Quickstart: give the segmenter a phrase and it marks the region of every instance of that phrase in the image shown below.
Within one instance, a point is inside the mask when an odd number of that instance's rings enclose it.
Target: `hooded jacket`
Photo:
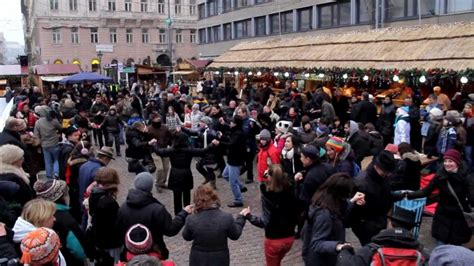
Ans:
[[[394,145],[398,145],[403,142],[410,143],[410,129],[409,116],[407,111],[402,107],[399,108],[400,113],[396,118],[395,124],[394,141]]]
[[[34,135],[40,139],[41,143],[41,147],[45,148],[54,146],[58,145],[59,141],[59,136],[58,132],[62,130],[62,127],[57,119],[53,119],[49,118],[49,107],[45,106],[36,106],[35,111],[40,117],[36,123],[34,129]]]
[[[14,202],[18,203],[22,206],[30,200],[34,198],[35,194],[29,185],[30,181],[29,182],[29,177],[27,173],[25,173],[23,169],[9,164],[0,164],[0,180],[5,181],[10,181],[15,183],[19,186],[19,190],[12,199],[6,198],[5,199],[10,202]]]
[[[117,222],[119,206],[115,199],[108,190],[100,187],[94,187],[89,198],[89,213],[91,217],[91,224],[90,233],[94,240],[97,247],[101,249],[110,249],[119,247],[124,243],[124,238],[120,238],[117,232]]]
[[[168,258],[169,252],[163,239],[163,235],[170,237],[174,236],[179,233],[179,232],[184,225],[187,213],[183,210],[177,215],[173,219],[164,205],[155,198],[151,193],[136,189],[130,189],[127,196],[126,202],[121,205],[118,214],[118,231],[121,239],[124,239],[127,231],[130,227],[138,223],[142,224],[148,228],[152,234],[153,242],[157,245],[159,253],[164,259]]]

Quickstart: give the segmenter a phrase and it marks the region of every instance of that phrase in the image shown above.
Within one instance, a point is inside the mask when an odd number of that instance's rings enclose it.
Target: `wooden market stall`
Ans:
[[[445,93],[451,96],[458,91],[473,92],[474,66],[474,23],[459,23],[457,24],[431,25],[364,31],[358,31],[335,34],[314,34],[297,37],[244,42],[238,44],[215,59],[208,69],[232,72],[237,71],[243,74],[260,72],[274,74],[281,80],[307,80],[305,87],[315,87],[314,83],[332,86],[341,86],[353,92],[361,88],[367,90],[373,89],[374,94],[389,95],[399,99],[413,92],[413,88],[419,89],[423,98],[430,93],[433,86],[440,85]]]
[[[43,92],[44,88],[51,86],[51,84],[59,81],[68,76],[78,73],[82,71],[79,65],[75,64],[44,64],[42,65],[37,65],[33,67],[34,80],[41,92]]]
[[[6,92],[7,85],[13,89],[16,87],[22,87],[27,85],[28,81],[27,79],[28,75],[28,68],[20,65],[0,65],[0,96],[4,96]]]

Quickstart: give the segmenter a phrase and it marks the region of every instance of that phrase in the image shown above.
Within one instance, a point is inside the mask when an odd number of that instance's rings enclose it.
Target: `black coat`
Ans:
[[[389,136],[393,138],[394,130],[394,126],[396,114],[396,106],[392,104],[391,104],[387,106],[383,105],[377,124],[378,131],[384,136]]]
[[[127,196],[126,202],[121,205],[118,215],[118,233],[120,238],[124,239],[127,231],[130,227],[138,223],[142,224],[150,230],[154,243],[157,247],[160,254],[163,258],[167,259],[169,255],[169,252],[163,239],[163,235],[170,237],[174,236],[179,233],[179,232],[184,225],[187,214],[185,211],[182,211],[173,219],[164,205],[154,198],[152,194],[136,189],[130,189]]]
[[[354,152],[355,158],[355,162],[360,165],[360,164],[364,158],[365,157],[370,155],[370,142],[368,138],[368,133],[367,136],[366,136],[359,132],[356,132],[347,140],[351,146],[351,147]]]
[[[392,206],[396,196],[392,196],[390,185],[390,178],[380,176],[371,163],[365,172],[363,171],[355,178],[357,187],[357,191],[365,194],[365,198],[366,204],[362,206],[356,205],[352,214],[352,227],[353,231],[363,245],[369,243],[370,239],[377,234],[387,226],[387,215]]]
[[[94,188],[89,198],[89,212],[92,218],[91,221],[90,237],[94,240],[96,247],[103,249],[108,249],[120,247],[124,241],[117,233],[117,222],[119,206],[114,197],[107,191],[101,188]]]
[[[333,174],[333,170],[331,166],[325,163],[317,162],[307,167],[304,176],[303,180],[297,183],[297,191],[296,189],[297,197],[307,206],[309,206],[312,198],[317,189],[327,180],[327,178]]]
[[[151,149],[148,143],[148,136],[141,132],[132,128],[126,131],[126,141],[127,145],[126,152],[126,157],[136,159],[151,159]]]
[[[265,237],[271,239],[278,239],[290,237],[294,235],[294,231],[298,218],[298,209],[294,207],[297,206],[297,201],[295,197],[294,191],[291,187],[281,192],[268,192],[264,182],[260,186],[262,205],[262,217],[258,217],[250,214],[246,216],[250,223],[258,227],[265,229]]]
[[[15,167],[8,165],[4,165],[0,170],[0,181],[10,181],[16,183],[19,187],[19,191],[12,197],[4,197],[5,200],[11,203],[16,203],[22,206],[27,202],[35,197],[35,193],[33,190],[19,175],[23,174],[25,173],[17,172],[19,170]]]
[[[345,229],[343,220],[343,216],[332,212],[327,209],[317,206],[310,209],[305,231],[303,247],[303,259],[306,266],[335,265],[337,261],[336,245],[341,243],[345,243]]]
[[[20,134],[16,132],[10,130],[4,129],[0,134],[0,146],[7,144],[11,144],[20,147],[24,152],[26,149],[26,145],[23,143],[22,142],[20,138]]]
[[[67,164],[70,155],[75,145],[68,141],[64,142],[59,143],[59,154],[58,158],[59,170],[59,178],[62,180],[66,180],[66,176],[65,176]]]
[[[189,147],[168,148],[162,149],[155,149],[156,154],[162,157],[169,157],[171,164],[171,168],[167,187],[172,190],[191,190],[193,187],[193,177],[191,169],[191,164],[193,157],[202,157],[210,150],[212,146],[208,146],[207,148],[203,149],[197,149]]]
[[[448,187],[448,180],[456,193],[465,211],[469,211],[468,205],[474,206],[474,196],[471,192],[466,169],[463,167],[458,170],[458,173],[447,173],[444,168],[440,169],[428,185],[424,189],[408,194],[408,199],[426,197],[432,193],[434,189],[439,189],[439,201],[433,218],[432,229],[432,236],[437,239],[447,244],[460,245],[467,242],[471,239],[471,232],[464,219],[463,215],[455,198],[450,191]]]
[[[362,123],[363,124],[371,123],[375,125],[377,121],[377,107],[372,103],[367,100],[363,100],[355,105],[353,109],[353,113],[351,115],[351,120]]]
[[[246,142],[246,138],[242,130],[235,127],[231,129],[230,138],[226,140],[221,140],[219,145],[226,147],[228,151],[227,155],[227,163],[232,166],[242,166],[244,163],[246,155],[246,145],[242,145]]]
[[[245,224],[245,217],[239,214],[235,220],[231,214],[224,212],[217,207],[199,211],[199,212],[188,217],[182,234],[184,239],[188,241],[193,241],[191,249],[189,264],[191,266],[223,266],[230,265],[228,242],[227,239],[235,240],[239,239]]]

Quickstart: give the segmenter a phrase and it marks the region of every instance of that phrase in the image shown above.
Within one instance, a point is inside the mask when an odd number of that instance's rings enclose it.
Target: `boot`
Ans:
[[[206,178],[205,179],[202,183],[202,185],[204,185],[210,182],[210,180]]]
[[[211,187],[215,190],[217,190],[216,183],[216,182],[214,179],[213,181],[209,181]]]

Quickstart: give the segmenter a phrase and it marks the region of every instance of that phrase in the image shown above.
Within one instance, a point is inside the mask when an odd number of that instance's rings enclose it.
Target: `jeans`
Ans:
[[[112,147],[112,146],[115,141],[115,147],[116,153],[117,155],[121,154],[120,147],[120,137],[119,132],[115,133],[108,132],[107,142],[107,146]]]
[[[54,177],[54,175],[59,176],[59,161],[58,163],[59,155],[59,145],[54,145],[56,146],[47,147],[43,147],[43,153],[45,165],[46,175],[49,179]]]
[[[290,250],[292,246],[294,241],[294,236],[278,239],[271,239],[265,238],[264,243],[264,247],[266,263],[267,266],[280,266],[282,261],[285,256]]]
[[[240,181],[239,179],[240,173],[240,166],[234,166],[227,164],[222,175],[230,184],[231,190],[233,194],[235,203],[243,203],[243,201],[241,193],[241,189],[243,186]]]

